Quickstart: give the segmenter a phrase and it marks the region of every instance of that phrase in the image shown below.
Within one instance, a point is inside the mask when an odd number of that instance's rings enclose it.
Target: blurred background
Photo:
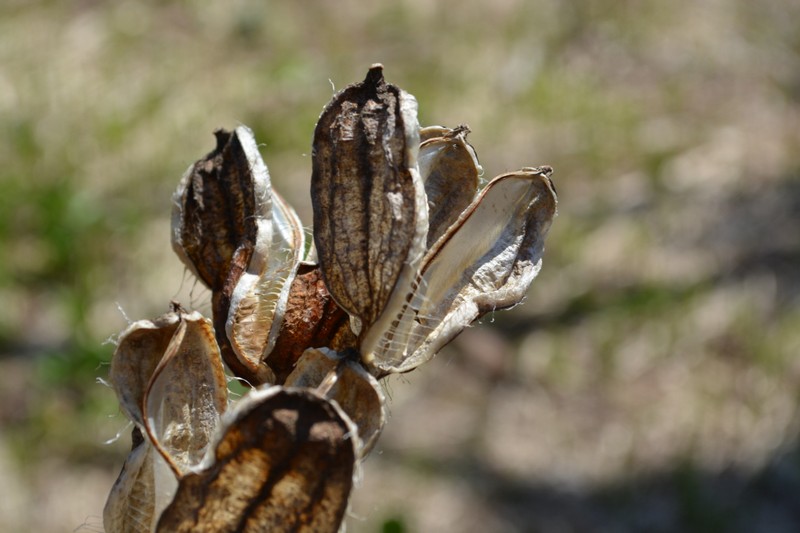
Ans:
[[[213,129],[252,126],[275,184],[310,227],[310,140],[317,116],[334,91],[363,78],[370,63],[383,62],[387,79],[418,97],[421,124],[468,125],[487,178],[524,166],[552,164],[561,207],[549,237],[544,267],[522,306],[484,318],[426,366],[388,382],[391,418],[354,495],[347,527],[350,532],[800,532],[800,54],[800,3],[790,0],[561,1],[555,0],[340,2],[133,2],[5,0],[0,7],[0,522],[6,532],[102,531],[101,508],[130,446],[129,430],[110,389],[95,380],[106,376],[114,336],[132,320],[158,316],[173,298],[207,312],[209,297],[186,273],[169,247],[170,197],[185,168],[214,148]]]

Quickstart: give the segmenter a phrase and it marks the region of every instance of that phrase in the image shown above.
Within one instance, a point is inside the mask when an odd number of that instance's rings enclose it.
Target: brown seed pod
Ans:
[[[213,532],[301,532],[312,533],[337,532],[343,519],[352,485],[358,437],[354,425],[337,406],[310,390],[273,387],[252,392],[242,399],[227,419],[223,433],[205,467],[182,478],[174,500],[161,516],[156,531],[164,533]]]
[[[556,213],[557,199],[550,177],[551,167],[535,167],[501,175],[490,182],[470,205],[426,254],[417,283],[418,291],[409,297],[410,303],[398,321],[400,328],[385,338],[375,362],[376,374],[408,371],[427,361],[467,326],[485,313],[510,307],[519,303],[540,270],[545,238]],[[409,341],[402,345],[392,340],[401,334]]]
[[[336,302],[354,318],[354,328],[360,337],[362,353],[368,354],[372,351],[370,330],[382,316],[390,316],[404,304],[396,288],[411,282],[424,249],[427,226],[427,211],[423,189],[416,162],[419,140],[415,98],[383,80],[382,65],[373,65],[363,82],[349,86],[335,96],[322,112],[315,130],[313,146],[313,167],[311,192],[314,215],[314,238],[325,284]]]
[[[108,498],[104,512],[104,522],[107,531],[150,531],[161,510],[168,504],[177,484],[177,478],[200,464],[227,404],[227,382],[210,323],[198,313],[186,313],[176,305],[172,311],[152,321],[143,320],[131,324],[121,335],[111,363],[109,377],[123,411],[135,424],[133,436],[134,446]]]
[[[477,193],[481,168],[474,149],[465,139],[470,130],[466,125],[451,129],[433,126],[421,130],[421,138],[424,132],[425,140],[421,142],[418,158],[419,170],[425,186],[429,215],[429,225],[427,243],[428,248],[447,230],[474,198]]]
[[[362,446],[359,450],[359,457],[365,457],[376,443],[385,423],[385,399],[381,388],[376,379],[371,375],[356,361],[347,358],[344,354],[324,348],[306,350],[298,362],[295,369],[286,379],[286,386],[315,388],[326,397],[336,401],[357,427]]]
[[[172,244],[179,257],[211,289],[215,330],[224,360],[236,375],[255,385],[274,381],[274,375],[263,361],[275,344],[289,292],[304,246],[302,227],[294,211],[272,190],[268,170],[261,157],[252,132],[243,125],[233,132],[217,131],[217,148],[192,166],[183,177],[174,197]]]
[[[234,132],[216,130],[217,147],[205,157],[192,165],[183,176],[173,198],[172,229],[172,241],[173,249],[182,261],[206,286],[215,291],[221,290],[229,278],[231,263],[238,249],[244,256],[241,261],[245,266],[249,261],[258,240],[258,219],[269,215],[271,207],[268,194],[269,183],[266,168],[262,165],[254,167],[242,143],[242,139]]]

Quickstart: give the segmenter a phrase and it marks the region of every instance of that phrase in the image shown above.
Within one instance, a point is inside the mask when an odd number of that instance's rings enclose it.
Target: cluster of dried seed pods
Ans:
[[[306,246],[298,216],[274,190],[251,131],[243,125],[232,132],[217,131],[217,148],[186,171],[174,197],[172,243],[184,264],[211,290],[213,322],[174,303],[170,312],[154,321],[134,322],[121,334],[109,375],[124,414],[134,423],[133,448],[108,499],[103,517],[107,532],[188,531],[339,531],[344,516],[357,464],[375,444],[385,423],[385,399],[377,380],[390,374],[410,371],[428,360],[481,314],[517,304],[540,269],[544,240],[557,206],[549,167],[527,168],[495,178],[479,191],[481,170],[474,149],[466,140],[468,128],[418,127],[415,97],[384,81],[381,65],[374,65],[363,82],[344,88],[323,110],[314,133],[311,189],[314,217],[312,245]],[[223,360],[232,373],[254,388],[229,408]]]

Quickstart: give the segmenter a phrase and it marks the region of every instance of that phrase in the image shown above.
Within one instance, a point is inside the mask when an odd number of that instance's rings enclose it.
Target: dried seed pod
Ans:
[[[183,177],[174,198],[173,221],[173,247],[184,262],[213,291],[212,300],[215,327],[223,358],[234,373],[254,384],[274,381],[274,376],[262,361],[275,344],[289,291],[304,245],[302,227],[294,211],[272,190],[268,170],[261,157],[251,131],[241,125],[234,132],[216,131],[218,147],[207,156],[193,165]]]
[[[210,323],[198,313],[186,313],[175,304],[173,311],[153,321],[137,321],[122,333],[111,363],[110,380],[124,412],[135,424],[133,448],[109,497],[104,513],[104,522],[108,531],[151,531],[151,527],[160,512],[171,500],[177,485],[177,478],[198,465],[203,457],[227,403],[227,382]]]
[[[117,396],[121,408],[126,417],[140,427],[144,427],[144,414],[147,391],[156,368],[162,360],[181,322],[180,310],[173,310],[151,321],[145,320],[134,322],[121,334],[110,365],[109,380]]]
[[[424,128],[427,139],[421,142],[418,158],[419,170],[425,186],[429,215],[429,225],[427,243],[428,248],[442,235],[472,201],[477,193],[481,169],[474,148],[465,140],[470,128],[462,125],[454,129],[435,127]]]
[[[417,270],[419,258],[423,255],[427,226],[427,208],[416,160],[419,144],[416,99],[384,81],[381,65],[373,65],[363,82],[349,86],[335,96],[322,112],[315,130],[313,146],[313,168],[311,190],[314,219],[314,238],[324,280],[333,299],[352,316],[359,334],[362,353],[366,359],[371,358],[377,331],[389,326],[375,323],[395,314],[404,304],[404,296]]]
[[[286,378],[293,370],[298,360],[306,349],[316,347],[327,347],[339,351],[357,348],[356,338],[349,326],[347,314],[333,301],[324,284],[319,267],[315,265],[301,265],[293,281],[280,331],[274,348],[265,361],[275,373],[277,384],[283,384]]]
[[[133,445],[120,474],[112,487],[103,511],[103,523],[106,531],[124,533],[151,533],[158,517],[156,500],[157,496],[155,475],[153,461],[155,452],[152,446],[144,440],[138,428],[133,428]],[[169,502],[165,502],[159,507],[163,509]]]
[[[148,437],[177,475],[181,475],[199,463],[219,422],[220,416],[227,408],[227,381],[210,323],[198,313],[181,316],[180,323],[149,383],[144,400],[145,427]]]
[[[156,447],[176,473],[180,473],[198,463],[227,403],[227,383],[210,323],[197,312],[189,313],[176,309],[152,322],[144,320],[133,323],[121,336],[111,364],[109,377],[124,412],[142,431]]]
[[[343,354],[324,348],[307,350],[298,361],[295,370],[288,376],[285,386],[315,388],[328,398],[336,401],[357,427],[362,446],[359,450],[359,457],[365,457],[376,443],[385,423],[385,398],[377,380],[358,363],[348,359]]]
[[[183,176],[173,197],[172,234],[173,249],[185,265],[207,286],[214,291],[220,291],[228,279],[234,254],[239,250],[244,256],[241,262],[246,266],[256,246],[265,247],[271,238],[269,227],[263,228],[262,220],[269,219],[272,207],[268,172],[256,149],[244,146],[252,143],[252,135],[246,127],[239,127],[235,133],[219,129],[215,133],[217,145],[213,151],[190,167]]]
[[[513,306],[521,301],[531,283],[540,270],[545,238],[556,212],[557,198],[550,177],[551,167],[537,167],[502,175],[492,180],[471,205],[427,254],[424,260],[417,290],[404,315],[398,319],[400,323],[412,327],[407,336],[411,343],[396,349],[389,339],[383,346],[382,357],[375,362],[377,374],[408,371],[428,360],[474,320],[487,312]]]
[[[156,531],[165,533],[239,531],[244,532],[337,532],[343,519],[352,485],[356,454],[357,440],[355,427],[338,407],[312,391],[272,387],[251,392],[241,400],[226,419],[224,431],[203,469],[182,478],[174,500],[161,516]]]

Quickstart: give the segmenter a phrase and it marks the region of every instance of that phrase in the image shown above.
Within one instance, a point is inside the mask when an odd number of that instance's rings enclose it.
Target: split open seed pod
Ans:
[[[210,323],[198,313],[187,313],[178,308],[152,321],[146,320],[133,323],[122,333],[112,360],[109,377],[124,413],[135,425],[132,450],[109,496],[104,512],[104,523],[108,531],[150,531],[159,514],[170,502],[177,486],[177,479],[200,464],[227,405],[227,383]]]
[[[182,477],[174,499],[159,519],[156,531],[160,533],[215,533],[219,531],[333,533],[338,531],[343,520],[352,486],[357,449],[360,445],[355,426],[337,405],[311,390],[276,387],[268,387],[249,392],[225,418],[220,436],[200,468]]]
[[[110,494],[104,510],[104,526],[107,531],[130,533],[160,532],[275,531],[338,532],[346,510],[357,459],[363,447],[357,427],[336,401],[310,388],[262,387],[251,391],[227,410],[226,378],[209,322],[196,313],[187,313],[177,308],[154,321],[136,321],[121,336],[111,364],[110,379],[125,414],[134,422],[133,447]],[[336,394],[344,405],[355,390]],[[342,371],[342,383],[351,382],[351,369]]]
[[[557,202],[548,167],[530,167],[494,178],[479,194],[481,168],[474,150],[465,139],[469,131],[465,125],[454,129],[435,127],[419,130],[414,97],[385,82],[380,65],[373,66],[363,82],[346,87],[325,107],[315,130],[311,192],[314,211],[314,234],[320,269],[331,296],[350,316],[362,362],[376,376],[409,371],[428,360],[481,314],[519,304],[540,267],[545,237],[555,213]]]
[[[215,329],[224,360],[235,373],[252,384],[274,383],[275,377],[265,360],[274,347],[281,325],[292,282],[304,251],[304,236],[298,216],[272,188],[268,171],[259,152],[251,130],[241,125],[234,132],[216,131],[217,148],[189,168],[181,180],[173,200],[172,235],[173,248],[190,270],[211,289]]]

